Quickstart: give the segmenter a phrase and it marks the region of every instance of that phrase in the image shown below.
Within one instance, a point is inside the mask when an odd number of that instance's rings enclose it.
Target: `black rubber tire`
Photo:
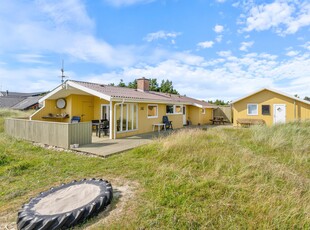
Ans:
[[[80,181],[73,181],[67,184],[63,184],[58,187],[52,188],[50,190],[40,193],[37,197],[30,199],[29,203],[24,204],[18,213],[17,222],[17,228],[20,230],[38,230],[47,230],[66,229],[72,227],[97,214],[101,211],[105,209],[107,205],[111,203],[113,196],[113,189],[111,184],[107,181],[100,179],[96,179],[84,179]],[[40,215],[33,210],[34,205],[38,203],[41,199],[59,190],[78,184],[90,184],[95,185],[100,187],[100,194],[87,204],[76,209],[63,213],[52,215]]]

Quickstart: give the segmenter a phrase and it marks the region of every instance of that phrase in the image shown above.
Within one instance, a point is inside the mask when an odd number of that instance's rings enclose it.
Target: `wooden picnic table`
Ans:
[[[217,122],[219,125],[222,124],[224,125],[226,121],[223,116],[214,116],[214,118],[209,120],[212,121],[212,125],[216,124]]]

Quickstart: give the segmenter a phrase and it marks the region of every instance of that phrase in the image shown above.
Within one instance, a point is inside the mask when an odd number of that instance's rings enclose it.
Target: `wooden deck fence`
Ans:
[[[10,118],[5,120],[5,132],[9,135],[18,138],[26,140],[64,148],[69,149],[71,144],[80,144],[78,145],[88,144],[92,142],[92,129],[91,122],[71,123],[52,122],[40,121],[34,121],[23,119],[16,119]]]

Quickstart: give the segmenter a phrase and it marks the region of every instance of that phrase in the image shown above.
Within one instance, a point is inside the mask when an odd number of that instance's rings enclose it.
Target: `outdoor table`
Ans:
[[[158,128],[158,132],[160,132],[161,128],[162,125],[164,129],[166,132],[166,125],[163,123],[156,123],[158,124],[153,124],[153,131],[155,131],[155,127],[157,126]]]
[[[98,123],[91,123],[93,124],[91,125],[96,127],[96,136],[99,136],[100,138],[100,134],[99,129],[101,125],[104,125],[104,122],[100,122]],[[107,135],[107,131],[105,131],[105,135]]]

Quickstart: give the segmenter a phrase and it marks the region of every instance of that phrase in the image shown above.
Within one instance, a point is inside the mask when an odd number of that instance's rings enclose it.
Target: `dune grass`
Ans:
[[[107,179],[113,182],[120,178],[125,181],[138,183],[139,187],[134,198],[119,215],[121,217],[97,228],[118,229],[247,229],[310,229],[310,145],[309,141],[310,121],[293,123],[271,127],[255,127],[247,129],[217,128],[205,130],[181,130],[167,137],[159,139],[148,145],[106,159],[90,157],[67,152],[58,152],[37,147],[29,143],[8,137],[1,131],[0,140],[0,216],[8,212],[16,212],[18,208],[32,196],[52,186],[75,179],[98,177]],[[97,221],[100,216],[90,221],[92,223]],[[0,119],[0,131],[2,125]]]

